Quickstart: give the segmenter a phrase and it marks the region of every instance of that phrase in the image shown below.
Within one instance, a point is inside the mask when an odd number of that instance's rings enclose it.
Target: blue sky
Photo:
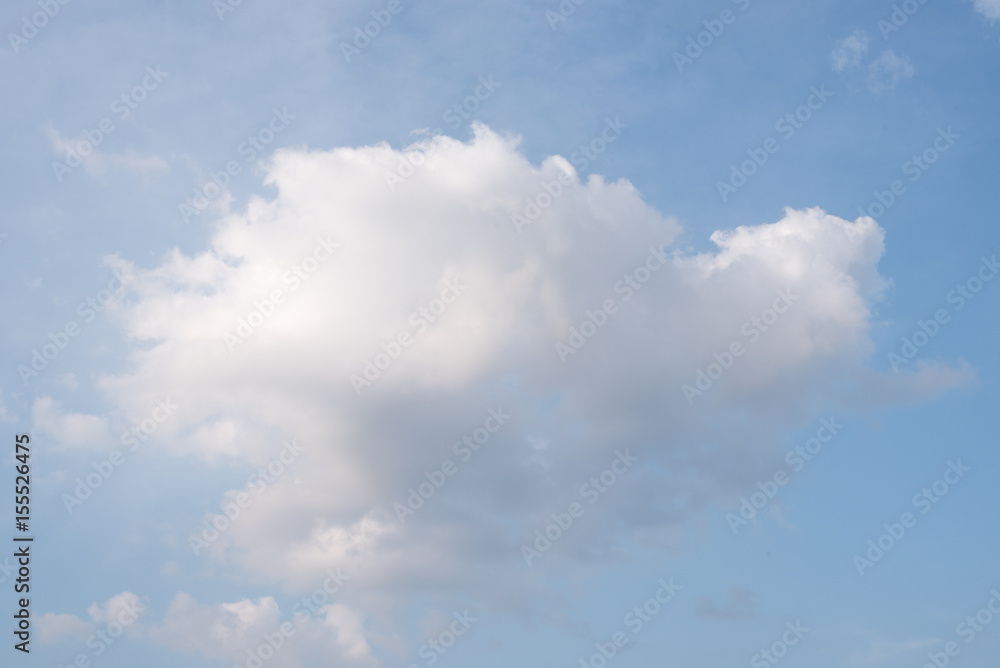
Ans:
[[[244,666],[276,633],[284,639],[262,666],[531,666],[766,665],[869,668],[993,665],[1000,649],[996,623],[962,621],[1000,602],[994,526],[1000,460],[993,445],[997,390],[996,172],[1000,6],[995,0],[906,2],[504,2],[187,3],[13,2],[2,11],[6,211],[0,225],[5,304],[0,416],[10,440],[2,458],[13,468],[14,434],[32,435],[32,653],[3,648],[10,665],[69,666],[79,655],[96,666]],[[126,618],[121,637],[99,654],[95,639]],[[907,512],[913,526],[866,556]],[[2,569],[4,609],[13,609],[12,577]],[[209,527],[228,508],[235,517],[215,538]],[[679,587],[667,603],[655,601],[662,581]],[[754,497],[760,505],[744,525],[734,520]],[[296,602],[321,591],[307,618]],[[648,603],[641,629],[626,615]]]

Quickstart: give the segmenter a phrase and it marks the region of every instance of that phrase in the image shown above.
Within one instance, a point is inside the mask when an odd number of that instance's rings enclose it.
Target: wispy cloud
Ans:
[[[866,32],[862,30],[857,30],[839,43],[831,55],[831,61],[834,70],[839,72],[847,70],[858,66],[868,49],[869,43],[869,38]]]
[[[907,56],[897,56],[891,48],[881,54],[878,59],[870,63],[868,70],[868,87],[874,93],[878,93],[893,90],[900,81],[911,78],[915,73],[915,69]]]
[[[975,0],[974,9],[992,22],[1000,18],[1000,0]]]
[[[695,603],[695,613],[700,616],[711,619],[732,621],[749,619],[755,616],[754,603],[756,596],[754,592],[734,586],[728,590],[725,602],[718,604],[709,597],[702,597]]]
[[[93,146],[81,136],[74,138],[65,138],[57,130],[50,126],[46,126],[44,130],[55,150],[62,156],[75,155],[79,156],[82,166],[92,176],[101,176],[111,170],[123,170],[137,172],[143,174],[154,172],[167,172],[170,168],[169,164],[161,157],[157,155],[143,155],[132,149],[117,153],[106,153]],[[77,149],[84,143],[90,148],[85,155]]]

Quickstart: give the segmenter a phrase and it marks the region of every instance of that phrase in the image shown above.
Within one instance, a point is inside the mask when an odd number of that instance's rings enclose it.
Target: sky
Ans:
[[[596,0],[314,2],[13,0],[0,12],[4,199],[0,244],[5,309],[0,394],[7,527],[0,565],[6,666],[198,668],[651,667],[988,668],[1000,653],[1000,572],[996,569],[998,330],[997,191],[1000,7],[998,0],[629,2]],[[29,520],[17,527],[15,475],[28,463]],[[18,593],[17,537],[31,536],[29,591]],[[21,608],[29,610],[28,645],[14,633]]]

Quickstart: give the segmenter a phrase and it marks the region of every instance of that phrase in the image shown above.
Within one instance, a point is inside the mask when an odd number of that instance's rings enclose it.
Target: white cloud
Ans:
[[[68,389],[71,391],[75,391],[79,386],[79,381],[75,373],[70,372],[60,376],[55,379],[55,383],[60,386]]]
[[[57,447],[78,446],[100,446],[109,444],[111,438],[107,420],[101,417],[77,413],[66,413],[51,397],[43,396],[35,399],[32,410],[32,417],[35,431],[52,437],[56,442]]]
[[[628,301],[615,287],[657,248],[670,246],[680,226],[645,203],[631,184],[593,176],[582,182],[567,161],[555,156],[534,167],[517,151],[516,140],[478,126],[468,144],[440,136],[407,149],[431,156],[391,194],[383,175],[396,169],[404,154],[385,145],[318,151],[284,150],[275,155],[266,181],[279,189],[276,200],[253,199],[245,211],[222,219],[207,250],[190,257],[175,250],[151,270],[135,272],[134,300],[115,317],[135,344],[132,373],[102,379],[99,386],[122,406],[171,392],[184,398],[177,414],[178,435],[156,445],[168,452],[209,458],[236,457],[258,466],[277,453],[284,438],[296,438],[307,450],[212,546],[212,558],[299,591],[314,588],[327,568],[341,566],[360,583],[346,594],[352,609],[372,613],[376,635],[390,636],[405,598],[430,591],[438,604],[454,604],[453,591],[486,605],[544,606],[518,550],[553,512],[564,510],[582,483],[609,465],[616,449],[631,448],[642,463],[542,560],[538,569],[613,559],[622,538],[644,546],[679,547],[702,511],[770,472],[782,453],[779,434],[830,413],[928,397],[968,380],[969,370],[929,363],[908,374],[871,371],[873,310],[887,284],[877,271],[885,234],[870,217],[849,222],[818,209],[786,210],[779,221],[712,234],[717,250],[692,256],[674,253]],[[451,445],[482,424],[488,409],[501,405],[513,418],[404,526],[390,510],[447,458],[459,462]],[[349,381],[401,331],[414,331],[408,315],[435,298],[450,278],[468,287],[359,397]],[[736,340],[748,351],[691,406],[681,389]],[[564,365],[554,347],[607,299],[616,299],[617,310]],[[285,297],[249,338],[230,354],[223,339],[277,288]],[[282,277],[328,235],[341,247],[296,289]],[[792,289],[795,304],[751,344],[742,325],[772,305],[777,291]],[[520,235],[510,218],[562,175],[568,186]],[[253,614],[277,615],[262,598]],[[172,539],[186,545],[189,526]]]
[[[96,147],[83,135],[70,139],[64,138],[56,129],[46,125],[45,130],[53,147],[60,155],[60,161],[67,164],[67,156],[71,154],[78,156],[83,167],[92,176],[101,176],[111,169],[119,169],[141,173],[160,172],[169,172],[169,164],[159,155],[142,155],[131,149],[118,153],[103,152]],[[72,171],[76,166],[70,166]],[[81,153],[80,147],[85,148]]]
[[[974,9],[992,22],[1000,18],[1000,0],[975,0]]]
[[[40,641],[44,643],[55,643],[67,638],[82,641],[93,632],[93,625],[72,614],[43,613],[37,620],[38,636]]]
[[[131,592],[123,592],[110,598],[102,606],[94,602],[87,610],[88,615],[94,624],[105,625],[131,617],[135,617],[138,611],[140,617],[145,610],[138,596]]]
[[[835,71],[841,71],[858,66],[862,58],[868,49],[869,43],[869,38],[866,32],[861,30],[857,30],[839,43],[831,55],[832,65]]]
[[[82,641],[92,635],[99,628],[111,627],[113,636],[121,635],[123,629],[126,634],[132,635],[136,629],[135,622],[144,616],[147,610],[137,595],[126,591],[109,598],[102,606],[94,602],[87,610],[89,622],[74,615],[61,613],[45,613],[38,618],[39,640],[46,643],[54,643],[68,638]]]
[[[167,611],[161,624],[150,628],[150,636],[155,642],[181,653],[196,653],[211,659],[244,665],[252,653],[265,658],[265,665],[277,668],[296,668],[313,665],[316,658],[322,657],[325,665],[366,668],[378,665],[373,657],[365,635],[362,617],[343,605],[327,605],[307,617],[304,612],[297,616],[283,617],[275,600],[271,597],[212,605],[201,604],[184,592],[178,594]]]
[[[876,93],[892,90],[902,80],[910,78],[914,75],[915,69],[907,56],[900,57],[896,55],[892,49],[884,51],[875,61],[869,64],[868,83],[869,89]]]
[[[338,649],[348,658],[362,664],[374,663],[365,634],[362,615],[344,605],[338,604],[323,607],[320,612],[324,615],[324,624],[335,636]]]
[[[150,636],[156,641],[182,653],[198,652],[212,659],[225,660],[238,660],[243,650],[261,641],[263,634],[277,630],[281,622],[277,603],[269,596],[254,602],[247,600],[213,606],[200,604],[188,594],[182,592],[177,594],[167,611],[161,624],[150,629]]]

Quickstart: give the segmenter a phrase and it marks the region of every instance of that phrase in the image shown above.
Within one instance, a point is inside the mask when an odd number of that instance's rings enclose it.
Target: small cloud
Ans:
[[[61,376],[56,379],[55,383],[72,391],[75,391],[79,386],[79,382],[75,374],[71,372]]]
[[[753,600],[757,597],[753,592],[737,587],[731,587],[727,593],[728,602],[722,605],[718,605],[708,597],[701,597],[695,605],[695,613],[700,616],[712,619],[732,621],[753,618],[756,614],[753,610]]]
[[[867,33],[861,30],[857,30],[838,44],[831,55],[832,66],[835,71],[843,71],[849,68],[857,67],[860,63],[862,58],[868,49],[869,41]]]
[[[107,600],[103,606],[93,603],[87,611],[93,623],[105,625],[113,622],[122,623],[122,619],[135,618],[141,617],[145,609],[138,596],[131,592],[126,591],[116,595]]]
[[[143,173],[169,171],[169,165],[164,159],[156,155],[143,156],[131,149],[121,153],[102,153],[83,135],[68,140],[50,125],[43,129],[48,136],[55,150],[66,158],[72,155],[79,159],[84,168],[92,176],[101,176],[111,169],[119,169]]]
[[[93,626],[74,615],[68,614],[45,613],[36,621],[39,641],[43,643],[56,643],[66,639],[74,639],[82,641],[93,632]]]
[[[122,153],[98,154],[97,157],[100,161],[100,169],[114,168],[137,172],[144,174],[152,172],[169,172],[169,165],[164,159],[157,155],[141,155],[133,150],[129,150]]]
[[[55,643],[65,639],[84,640],[100,626],[119,625],[126,628],[145,613],[145,608],[137,595],[126,591],[111,597],[102,606],[94,602],[87,610],[90,621],[86,621],[72,614],[56,613],[46,613],[40,616],[37,622],[39,640],[44,643]]]
[[[873,93],[878,93],[893,89],[899,81],[910,78],[914,75],[915,70],[908,57],[901,57],[896,55],[892,49],[883,52],[880,57],[869,65],[868,86]]]
[[[993,22],[1000,18],[1000,0],[975,0],[974,9],[992,22]]]
[[[260,647],[262,635],[277,631],[282,620],[278,605],[272,597],[210,605],[200,604],[190,595],[179,591],[165,614],[161,624],[150,629],[149,636],[154,642],[178,652],[197,654],[214,661],[244,664],[248,652]],[[374,668],[381,664],[373,657],[365,632],[364,615],[341,604],[331,604],[319,608],[318,613],[303,621],[296,620],[295,634],[283,642],[281,666],[321,665],[313,661],[303,660],[308,656],[324,656],[322,664],[356,668]]]
[[[537,436],[532,435],[528,435],[526,439],[531,446],[536,450],[544,450],[548,448],[550,443],[549,439]]]
[[[341,604],[323,606],[320,612],[325,614],[324,624],[335,636],[337,645],[343,654],[353,660],[367,663],[371,654],[371,649],[366,639],[362,615]]]
[[[111,438],[106,418],[78,413],[65,413],[51,397],[37,397],[32,409],[32,415],[35,431],[51,436],[60,447],[73,446],[92,446],[110,442]]]
[[[866,632],[869,643],[867,647],[850,655],[847,659],[846,665],[850,668],[871,668],[875,666],[882,666],[892,661],[936,645],[941,640],[934,638],[922,638],[899,641],[894,641],[879,637],[873,633]]]

